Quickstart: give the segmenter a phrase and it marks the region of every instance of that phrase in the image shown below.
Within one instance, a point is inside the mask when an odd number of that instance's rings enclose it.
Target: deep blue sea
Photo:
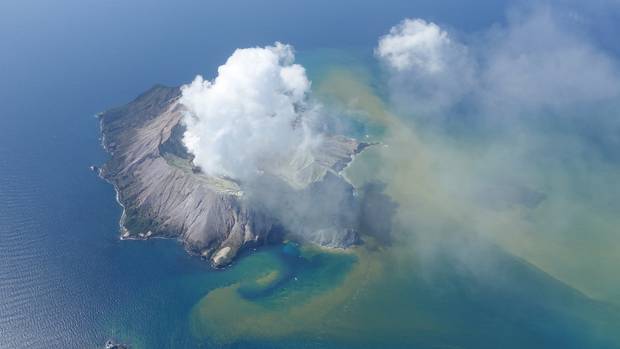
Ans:
[[[128,342],[137,348],[191,348],[198,345],[190,334],[188,314],[209,289],[234,282],[239,274],[211,270],[206,263],[185,253],[175,240],[119,241],[118,222],[121,212],[112,187],[89,170],[90,164],[102,164],[107,157],[100,146],[97,112],[128,102],[154,84],[181,85],[200,73],[210,78],[235,48],[269,44],[277,40],[291,44],[301,52],[327,48],[356,49],[370,55],[378,37],[404,17],[422,17],[474,32],[502,18],[508,1],[482,1],[476,2],[416,0],[390,1],[204,1],[8,1],[0,2],[0,348],[99,348],[110,336]],[[232,346],[254,348],[257,344],[241,342]],[[240,263],[236,268],[250,268]]]

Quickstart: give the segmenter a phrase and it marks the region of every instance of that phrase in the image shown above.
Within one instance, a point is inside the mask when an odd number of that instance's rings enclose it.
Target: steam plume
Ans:
[[[180,101],[189,111],[185,121],[187,130],[182,141],[195,157],[194,163],[208,174],[244,180],[262,171],[278,167],[282,163],[289,161],[297,153],[304,152],[319,140],[313,135],[308,125],[313,114],[313,107],[307,100],[310,84],[303,67],[294,63],[293,47],[276,42],[273,46],[237,49],[218,70],[218,76],[211,82],[199,76],[190,84],[183,87]]]

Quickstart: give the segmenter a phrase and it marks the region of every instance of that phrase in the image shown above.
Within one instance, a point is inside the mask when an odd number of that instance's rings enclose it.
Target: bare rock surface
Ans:
[[[275,175],[266,175],[253,183],[242,184],[232,179],[209,176],[192,165],[192,157],[182,145],[184,107],[178,103],[180,89],[175,87],[155,86],[128,104],[100,114],[103,147],[110,155],[110,160],[100,169],[100,175],[115,186],[118,202],[125,208],[121,220],[122,239],[144,239],[156,237],[178,238],[188,250],[201,255],[217,267],[228,264],[242,248],[280,240],[285,235],[326,246],[345,248],[359,241],[355,226],[356,201],[353,187],[338,174],[366,144],[340,136],[328,137],[319,150]]]

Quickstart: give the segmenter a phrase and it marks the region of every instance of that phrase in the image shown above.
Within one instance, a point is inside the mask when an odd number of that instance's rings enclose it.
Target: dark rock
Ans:
[[[111,339],[110,339],[106,341],[104,348],[107,349],[129,349],[129,347],[127,345],[118,343]]]

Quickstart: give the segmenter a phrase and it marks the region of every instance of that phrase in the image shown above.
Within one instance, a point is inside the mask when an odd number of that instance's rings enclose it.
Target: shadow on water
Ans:
[[[358,222],[359,226],[359,230],[372,237],[382,244],[392,244],[392,239],[393,219],[398,209],[399,205],[386,194],[384,192],[386,184],[379,181],[373,181],[363,185],[359,190],[360,200],[360,206]]]

